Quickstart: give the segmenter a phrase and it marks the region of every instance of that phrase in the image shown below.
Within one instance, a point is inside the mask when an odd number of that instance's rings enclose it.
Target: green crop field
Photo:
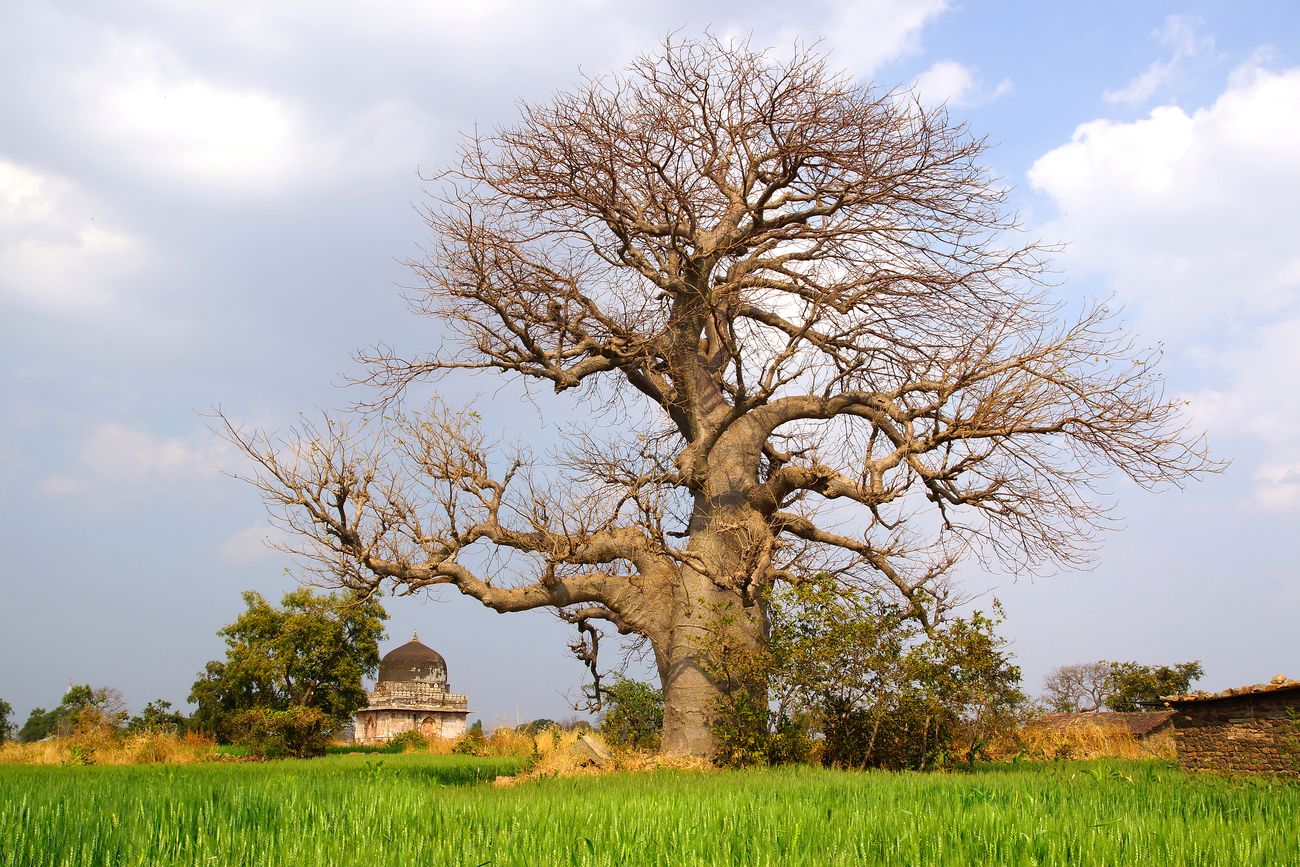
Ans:
[[[971,773],[935,774],[844,773],[812,768],[705,773],[676,772],[544,780],[500,789],[480,782],[518,768],[514,760],[399,755],[330,757],[307,762],[116,767],[0,767],[0,864],[10,867],[69,865],[375,865],[839,865],[1300,865],[1300,785],[1274,781],[1191,777],[1157,762],[1098,762],[996,767]]]

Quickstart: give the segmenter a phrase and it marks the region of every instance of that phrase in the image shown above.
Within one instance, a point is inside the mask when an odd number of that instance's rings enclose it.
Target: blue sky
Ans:
[[[215,631],[238,613],[243,588],[276,596],[293,585],[295,564],[261,544],[271,531],[254,491],[222,474],[241,467],[200,415],[218,404],[237,419],[274,428],[292,423],[299,411],[345,406],[356,396],[337,384],[353,367],[349,353],[383,339],[416,350],[436,338],[433,323],[408,316],[398,293],[422,237],[419,173],[445,162],[459,132],[511,120],[517,99],[538,100],[588,74],[615,69],[669,33],[749,34],[761,46],[824,39],[834,64],[885,87],[912,85],[996,145],[988,156],[1031,234],[1068,245],[1057,260],[1065,297],[1114,297],[1143,345],[1162,344],[1168,385],[1231,468],[1221,475],[1155,496],[1115,483],[1123,529],[1105,538],[1093,570],[1031,579],[965,568],[966,587],[999,597],[1030,690],[1053,665],[1105,658],[1165,662],[1202,659],[1209,689],[1300,673],[1295,627],[1300,590],[1292,547],[1300,526],[1300,220],[1300,10],[1292,2],[1060,4],[878,0],[848,3],[687,3],[560,3],[13,3],[0,14],[0,283],[0,481],[4,486],[0,580],[0,692],[22,720],[33,705],[54,705],[69,681],[120,687],[135,708],[156,697],[182,702],[196,673],[222,650]],[[414,631],[448,658],[452,683],[487,721],[564,715],[583,670],[565,651],[568,629],[545,613],[500,616],[448,595],[390,600],[390,647]],[[466,378],[446,393],[450,401],[473,401],[490,426],[544,442],[564,419],[564,402],[520,405],[517,391]]]

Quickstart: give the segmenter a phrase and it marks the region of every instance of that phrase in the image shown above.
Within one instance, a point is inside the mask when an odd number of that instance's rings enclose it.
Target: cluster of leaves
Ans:
[[[992,737],[1015,726],[1027,698],[1019,687],[1020,671],[996,630],[1004,615],[995,601],[991,615],[978,611],[966,618],[953,618],[927,632],[905,609],[874,593],[851,592],[817,577],[770,594],[771,628],[769,646],[763,653],[740,655],[709,647],[710,674],[730,686],[716,708],[714,730],[720,763],[729,765],[772,764],[806,760],[817,737],[822,762],[835,766],[925,769],[947,761],[959,744],[968,762],[982,754]]]
[[[1133,712],[1160,706],[1162,697],[1189,692],[1192,682],[1204,675],[1201,663],[1197,660],[1169,665],[1146,665],[1135,662],[1113,662],[1101,661],[1061,666],[1049,673],[1045,679],[1044,703],[1053,711],[1065,713],[1094,712],[1104,708],[1119,712]]]
[[[345,724],[367,700],[362,678],[376,670],[380,660],[378,644],[387,614],[376,600],[349,594],[318,595],[305,588],[285,594],[278,608],[253,591],[242,594],[248,610],[219,632],[228,646],[225,660],[209,662],[193,686],[189,699],[198,706],[192,718],[195,727],[226,742],[242,742],[262,753],[261,744],[280,754],[301,755],[323,748],[328,733]]]
[[[654,750],[659,749],[664,717],[664,697],[661,689],[650,684],[617,675],[614,684],[601,688],[602,702],[606,709],[600,725],[600,732],[607,742],[613,745],[637,749]]]

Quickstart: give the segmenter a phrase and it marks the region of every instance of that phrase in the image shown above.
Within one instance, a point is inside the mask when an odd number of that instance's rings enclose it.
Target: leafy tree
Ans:
[[[10,719],[13,710],[11,704],[0,698],[0,745],[14,736],[12,723]]]
[[[524,734],[535,736],[546,730],[553,729],[560,729],[563,727],[557,722],[548,718],[538,718],[518,726],[516,730]]]
[[[178,710],[173,710],[171,702],[161,699],[156,699],[145,706],[139,715],[131,718],[126,724],[127,732],[158,732],[178,734],[186,729],[187,717]]]
[[[229,742],[241,728],[239,715],[247,710],[286,711],[305,707],[320,712],[327,728],[343,725],[367,701],[362,679],[376,670],[380,661],[378,642],[383,636],[383,621],[388,617],[377,601],[350,594],[319,595],[304,587],[286,594],[279,608],[267,602],[259,593],[249,591],[242,594],[247,610],[219,632],[228,645],[225,660],[209,662],[193,686],[189,701],[198,705],[192,719],[194,726]],[[313,716],[296,710],[294,719],[266,714],[254,720],[262,731],[277,720],[292,722],[295,730],[308,731]]]
[[[57,733],[59,718],[58,710],[47,711],[43,708],[36,707],[31,710],[27,719],[19,731],[17,737],[19,741],[29,743],[42,740]]]
[[[1213,467],[1196,438],[1185,434],[1179,402],[1163,398],[1152,352],[1136,351],[1102,306],[1067,316],[1042,285],[1044,250],[1014,246],[1005,190],[981,165],[985,145],[945,113],[835,74],[815,47],[774,55],[717,39],[666,43],[615,76],[593,78],[543,104],[524,105],[517,123],[465,139],[459,161],[440,175],[426,218],[433,233],[413,307],[450,329],[446,350],[408,358],[384,345],[367,354],[375,411],[355,426],[332,416],[276,437],[227,424],[227,434],[247,455],[268,505],[341,587],[451,587],[502,613],[549,607],[581,628],[598,619],[650,641],[665,695],[663,747],[671,753],[712,754],[714,708],[737,689],[763,707],[762,682],[716,681],[700,658],[702,632],[725,623],[724,643],[749,656],[767,648],[768,592],[798,570],[824,569],[852,587],[887,587],[905,615],[931,630],[953,602],[951,567],[969,551],[999,557],[1010,566],[1085,559],[1107,508],[1094,482],[1110,469],[1152,488]],[[398,411],[408,386],[469,368],[573,393],[615,422],[573,428],[553,466],[494,447],[471,410]]]
[[[600,733],[612,744],[641,749],[655,749],[659,748],[664,710],[662,691],[651,684],[619,676],[613,684],[602,689],[602,702],[607,706],[600,725]]]
[[[966,746],[968,760],[975,758],[1000,729],[1009,725],[1025,697],[1019,688],[1020,670],[1012,662],[1004,640],[995,635],[1003,614],[995,601],[992,616],[977,612],[966,618],[954,618],[926,633],[904,608],[876,594],[846,593],[821,577],[781,592],[773,600],[771,689],[787,719],[795,708],[811,713],[824,734],[823,759],[826,763],[853,767],[926,768],[943,759],[958,741]]]
[[[1196,660],[1172,665],[1147,666],[1136,662],[1111,663],[1112,677],[1112,693],[1107,697],[1106,705],[1110,710],[1124,712],[1146,710],[1161,706],[1160,697],[1188,692],[1192,681],[1201,678],[1204,673],[1201,663]]]

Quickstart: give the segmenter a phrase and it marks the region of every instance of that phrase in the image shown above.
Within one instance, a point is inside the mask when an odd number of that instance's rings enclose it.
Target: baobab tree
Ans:
[[[465,139],[452,166],[433,178],[425,214],[432,239],[415,271],[414,309],[440,322],[447,340],[429,354],[408,357],[385,345],[363,355],[372,396],[352,421],[338,415],[278,436],[229,426],[229,434],[256,463],[255,480],[277,517],[335,585],[406,592],[447,585],[501,613],[548,608],[588,631],[596,619],[647,640],[665,693],[664,749],[703,756],[712,748],[711,713],[727,690],[763,688],[722,678],[702,657],[704,646],[742,655],[765,646],[768,588],[817,572],[833,576],[845,587],[889,591],[928,629],[957,601],[951,566],[970,553],[1019,569],[1085,557],[1109,507],[1095,484],[1113,470],[1147,487],[1178,482],[1211,465],[1152,371],[1153,353],[1136,351],[1100,305],[1067,313],[1050,295],[1042,248],[1019,242],[1001,189],[979,162],[985,145],[945,114],[898,92],[882,93],[832,71],[816,48],[780,57],[712,38],[666,43],[616,75],[590,79],[542,104],[523,105],[515,122]],[[567,436],[565,449],[545,460],[492,445],[472,411],[403,409],[409,388],[460,371],[487,371],[568,392],[607,415]]]

